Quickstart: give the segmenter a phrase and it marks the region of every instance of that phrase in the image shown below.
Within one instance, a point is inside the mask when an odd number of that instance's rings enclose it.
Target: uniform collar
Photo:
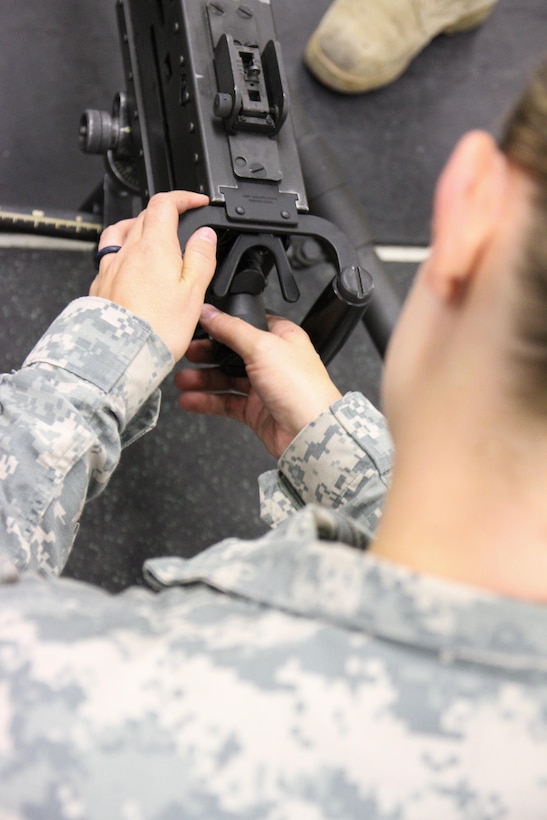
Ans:
[[[438,654],[443,663],[460,662],[475,663],[520,673],[533,671],[547,675],[547,607],[503,597],[469,587],[422,575],[382,560],[366,553],[367,533],[334,512],[319,507],[309,506],[257,541],[226,540],[191,559],[172,557],[148,560],[144,568],[146,580],[156,589],[180,585],[203,584],[221,592],[348,629],[363,632],[390,642],[407,645]]]

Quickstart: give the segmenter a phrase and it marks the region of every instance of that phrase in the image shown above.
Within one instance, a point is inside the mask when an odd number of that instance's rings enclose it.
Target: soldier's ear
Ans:
[[[507,161],[489,134],[475,130],[463,137],[454,150],[437,184],[434,202],[432,248],[427,268],[429,285],[444,299],[450,300],[458,298],[475,273],[481,257],[492,237],[495,230],[507,180]]]

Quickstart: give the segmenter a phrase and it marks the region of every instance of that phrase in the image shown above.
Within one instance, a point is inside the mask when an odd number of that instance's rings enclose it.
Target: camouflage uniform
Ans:
[[[392,456],[383,418],[360,395],[348,394],[299,435],[262,485],[264,512],[275,527],[257,542],[226,540],[188,561],[171,557],[147,562],[144,573],[155,591],[133,588],[117,596],[56,575],[66,560],[84,497],[102,489],[117,462],[121,445],[151,426],[157,407],[157,386],[173,364],[167,351],[146,325],[110,303],[88,298],[72,304],[48,331],[19,372],[5,377],[0,387],[2,548],[0,599],[0,818],[298,818],[420,818],[545,818],[547,814],[547,608],[500,597],[415,574],[376,559],[364,550],[380,510]]]

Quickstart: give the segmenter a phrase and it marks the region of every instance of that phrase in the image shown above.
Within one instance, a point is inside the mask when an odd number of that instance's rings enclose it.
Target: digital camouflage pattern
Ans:
[[[345,518],[366,522],[373,533],[381,516],[382,505],[389,482],[392,462],[392,445],[383,416],[368,402],[363,413],[363,396],[350,392],[343,400],[336,403],[298,435],[278,461],[278,470],[269,472],[260,477],[261,518],[273,527],[291,513],[307,504],[318,504],[335,509],[343,506]]]
[[[59,572],[66,562],[84,501],[102,491],[118,462],[121,449],[154,426],[159,410],[159,384],[175,364],[171,354],[149,325],[118,306],[103,299],[89,297],[74,301],[55,321],[27,358],[21,371],[0,378],[0,490],[2,525],[2,545],[20,569],[32,568],[47,574]]]
[[[300,434],[262,485],[266,514],[277,526],[256,542],[229,539],[188,561],[174,557],[147,561],[144,574],[152,590],[133,588],[116,595],[55,575],[69,551],[75,522],[89,481],[94,492],[105,484],[121,446],[111,424],[126,436],[130,431],[129,406],[146,415],[147,399],[170,366],[166,352],[142,324],[111,304],[89,299],[76,304],[44,338],[21,372],[5,378],[1,400],[14,425],[2,427],[2,504],[14,521],[2,517],[3,583],[0,587],[0,818],[294,818],[312,820],[327,818],[443,818],[544,818],[547,814],[547,608],[499,597],[416,574],[374,558],[365,551],[389,479],[390,445],[382,418],[359,394],[349,394]],[[108,345],[113,360],[125,356],[123,370],[106,377],[92,352]],[[43,519],[31,501],[15,504],[15,495],[42,484]],[[68,419],[64,441],[71,458],[64,458],[60,431]],[[136,388],[135,362],[141,375],[141,395]]]

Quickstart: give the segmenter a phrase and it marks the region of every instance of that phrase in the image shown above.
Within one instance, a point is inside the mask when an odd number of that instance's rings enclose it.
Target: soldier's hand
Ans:
[[[185,369],[176,374],[175,383],[180,390],[179,405],[187,411],[230,417],[248,425],[277,459],[295,436],[309,423],[341,396],[305,332],[297,325],[279,317],[268,317],[270,332],[260,331],[243,321],[205,305],[201,317],[201,325],[211,337],[229,347],[241,356],[246,366],[247,378],[228,377],[217,368]],[[213,364],[212,342],[204,341],[193,341],[187,352],[187,359],[194,364]]]
[[[197,324],[207,288],[213,276],[216,263],[216,234],[209,228],[201,228],[189,239],[183,257],[177,235],[180,214],[189,209],[207,205],[208,197],[194,193],[175,191],[153,196],[146,209],[135,219],[124,220],[106,228],[99,241],[99,250],[108,246],[121,246],[119,252],[106,255],[101,258],[99,272],[90,289],[90,295],[102,297],[117,303],[149,322],[171,351],[177,361],[184,355]]]

